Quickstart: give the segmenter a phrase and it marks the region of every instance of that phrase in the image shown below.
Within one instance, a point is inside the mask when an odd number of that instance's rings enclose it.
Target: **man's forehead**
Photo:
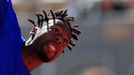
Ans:
[[[54,26],[55,24],[53,23],[63,22],[61,20],[57,19],[53,20],[55,19],[52,19],[48,21],[48,24],[45,20],[43,23],[43,26],[47,26],[47,24],[50,28],[50,26]]]
[[[69,29],[68,29],[67,25],[64,24],[63,21],[62,21],[58,19],[54,19],[56,20],[50,19],[52,20],[49,20],[48,24],[49,28],[54,27],[61,28],[65,31],[69,33]],[[45,21],[44,20],[42,29],[46,32],[48,32],[47,29],[47,22]]]
[[[55,21],[52,19],[48,21],[48,24],[45,20],[43,23],[42,29],[41,27],[39,31],[41,32],[41,34],[47,33],[48,32],[48,28],[49,30],[50,28],[58,23],[63,22],[61,20],[57,19],[55,19]]]

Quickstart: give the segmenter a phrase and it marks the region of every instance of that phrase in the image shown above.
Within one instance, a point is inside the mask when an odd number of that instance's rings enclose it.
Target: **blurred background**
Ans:
[[[79,30],[80,29],[82,33],[79,38],[79,42],[76,42],[77,46],[73,48],[73,51],[68,51],[70,50],[66,49],[64,54],[61,54],[58,59],[51,63],[47,63],[42,65],[38,68],[31,72],[32,74],[33,75],[134,75],[134,0],[12,0],[13,2],[14,8],[18,17],[18,20],[21,27],[22,33],[23,36],[27,39],[29,36],[29,32],[32,28],[32,24],[27,21],[28,18],[35,20],[35,18],[34,14],[37,13],[41,13],[42,10],[46,10],[48,13],[50,9],[55,11],[68,9],[68,11],[69,15],[74,16],[76,19],[75,23],[79,24],[80,26]]]

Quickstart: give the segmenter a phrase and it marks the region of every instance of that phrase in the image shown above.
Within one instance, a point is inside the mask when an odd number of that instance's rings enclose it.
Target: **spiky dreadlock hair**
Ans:
[[[49,28],[48,21],[51,19],[53,19],[54,21],[53,21],[55,25],[55,20],[56,19],[58,19],[64,22],[66,26],[67,25],[68,26],[71,31],[70,30],[71,35],[71,39],[72,37],[74,40],[78,40],[78,37],[76,36],[80,35],[81,32],[76,28],[80,27],[78,25],[74,25],[69,22],[74,21],[74,17],[69,17],[67,13],[67,10],[63,11],[59,11],[54,13],[51,9],[50,11],[51,12],[47,14],[44,9],[43,12],[44,16],[41,14],[35,14],[37,18],[37,24],[35,24],[35,22],[30,19],[27,20],[32,23],[35,27],[41,28],[43,25],[44,20],[47,24],[47,29],[49,32]],[[70,43],[67,47],[70,49],[68,50],[72,50],[71,46],[75,46],[74,42],[73,44],[72,38],[70,42]],[[64,54],[64,51],[63,52]]]

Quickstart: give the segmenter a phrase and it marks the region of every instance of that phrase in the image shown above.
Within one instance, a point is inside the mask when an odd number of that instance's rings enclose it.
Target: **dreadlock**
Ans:
[[[48,32],[49,31],[49,27],[48,22],[50,19],[53,19],[54,21],[53,21],[55,25],[55,20],[56,19],[58,19],[64,22],[65,24],[65,26],[66,24],[68,28],[69,26],[69,28],[71,31],[70,30],[71,36],[74,40],[78,40],[78,34],[79,36],[81,32],[77,29],[79,26],[80,25],[74,25],[69,22],[74,21],[74,17],[72,17],[68,16],[67,11],[68,10],[63,11],[59,11],[54,13],[51,9],[49,14],[48,15],[44,9],[43,11],[43,15],[41,14],[35,14],[37,18],[37,24],[35,24],[35,22],[30,19],[27,20],[30,22],[36,27],[42,28],[43,24],[43,22],[46,22],[47,28]],[[75,46],[75,45],[72,40],[71,38],[70,44],[67,46],[69,50],[72,50],[71,46]],[[64,51],[63,52],[64,54]]]

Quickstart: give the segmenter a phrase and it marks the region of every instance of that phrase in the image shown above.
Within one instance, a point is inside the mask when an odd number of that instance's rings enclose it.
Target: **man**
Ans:
[[[50,16],[46,16],[49,15],[44,11],[43,10],[43,15],[41,14],[36,14],[37,18],[37,24],[33,23],[35,22],[33,21],[29,19],[29,20],[34,26],[33,30],[30,32],[31,34],[30,38],[26,41],[26,46],[24,48],[23,56],[25,63],[28,67],[29,70],[32,70],[40,65],[45,62],[50,62],[54,60],[56,58],[63,52],[64,52],[64,50],[67,46],[71,51],[71,47],[67,44],[74,46],[76,45],[72,43],[71,37],[75,39],[76,40],[78,40],[77,35],[81,34],[79,33],[81,32],[76,29],[75,28],[79,27],[77,26],[72,26],[69,22],[69,21],[73,21],[75,19],[72,17],[67,17],[67,9],[66,11],[62,11],[54,13],[50,9]],[[44,18],[43,16],[44,14]]]
[[[67,11],[62,12],[64,11],[54,13],[51,11],[50,10],[51,14],[52,15],[46,14],[44,10],[44,16],[40,14],[36,14],[38,20],[36,25],[32,20],[28,20],[33,23],[34,27],[30,34],[31,35],[28,41],[27,40],[24,46],[24,40],[22,40],[21,35],[20,29],[18,24],[16,16],[12,7],[11,0],[0,0],[0,52],[1,50],[0,59],[0,75],[30,75],[30,73],[29,71],[31,71],[37,67],[45,62],[49,62],[52,61],[64,51],[65,47],[71,48],[69,45],[76,46],[72,43],[71,38],[72,37],[77,40],[78,40],[77,35],[79,35],[81,33],[77,30],[73,28],[77,27],[79,26],[70,26],[72,25],[68,22],[75,20],[71,17],[67,17]],[[23,52],[22,50],[23,47]]]

